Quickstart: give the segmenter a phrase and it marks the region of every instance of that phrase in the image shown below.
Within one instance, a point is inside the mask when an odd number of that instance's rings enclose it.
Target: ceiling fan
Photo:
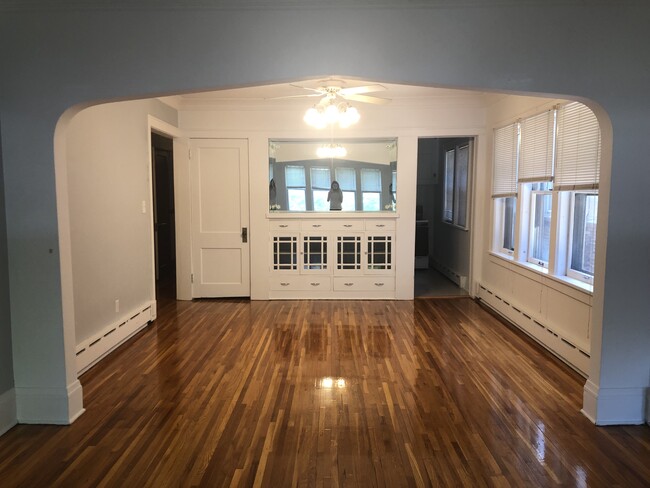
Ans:
[[[337,124],[342,128],[346,128],[358,122],[360,118],[358,110],[349,104],[349,100],[365,103],[378,104],[386,104],[391,100],[378,97],[365,95],[365,93],[369,93],[386,90],[384,86],[376,84],[352,87],[344,87],[343,80],[325,80],[316,88],[292,84],[290,85],[313,93],[279,97],[280,98],[322,97],[312,108],[307,110],[303,119],[307,124],[318,129]]]
[[[365,95],[367,93],[385,91],[386,87],[376,84],[352,87],[344,87],[344,82],[340,80],[325,80],[320,82],[321,85],[315,88],[294,84],[290,84],[290,86],[302,89],[314,93],[308,93],[296,95],[277,97],[277,99],[288,98],[315,97],[323,97],[318,103],[320,105],[326,105],[334,103],[339,98],[354,101],[381,105],[389,103],[389,99]]]

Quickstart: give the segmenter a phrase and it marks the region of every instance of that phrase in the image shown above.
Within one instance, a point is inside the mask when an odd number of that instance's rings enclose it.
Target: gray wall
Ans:
[[[11,322],[10,317],[9,294],[8,266],[7,257],[7,243],[5,209],[4,184],[1,135],[2,131],[0,125],[0,395],[14,387],[13,376],[13,368],[11,338]]]
[[[105,1],[106,10],[65,11],[68,2],[50,3],[50,8],[16,13],[13,0],[0,16],[0,116],[2,120],[13,345],[16,386],[64,388],[74,380],[74,353],[69,328],[62,327],[72,286],[66,247],[59,250],[59,232],[57,206],[52,140],[56,124],[64,110],[78,103],[298,79],[336,74],[388,82],[548,94],[591,99],[603,125],[604,142],[594,303],[593,361],[589,380],[597,386],[599,406],[603,394],[648,389],[650,366],[650,272],[650,255],[641,251],[650,247],[650,221],[639,218],[639,210],[650,208],[647,124],[650,112],[650,63],[649,36],[650,8],[646,2],[625,1],[509,2],[470,2],[445,9],[443,1],[412,9],[397,0],[388,8],[347,8],[334,1],[332,8],[299,7],[238,9],[232,1],[230,9],[115,10]],[[639,411],[644,403],[634,397]]]

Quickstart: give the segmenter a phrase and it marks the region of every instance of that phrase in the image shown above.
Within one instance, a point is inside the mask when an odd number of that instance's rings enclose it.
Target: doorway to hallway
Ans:
[[[151,136],[152,152],[152,180],[154,245],[156,292],[156,299],[176,299],[176,243],[174,189],[173,140],[162,135],[152,132]]]
[[[417,175],[415,267],[414,297],[423,297],[468,296],[471,238],[469,211],[471,196],[470,176],[472,168],[473,138],[467,137],[458,138],[420,138],[418,142]]]

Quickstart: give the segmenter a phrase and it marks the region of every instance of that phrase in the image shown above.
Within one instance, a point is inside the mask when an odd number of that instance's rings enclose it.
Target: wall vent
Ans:
[[[89,369],[100,360],[143,328],[150,322],[156,318],[155,308],[155,302],[151,302],[139,308],[137,312],[132,311],[124,317],[114,323],[109,325],[101,332],[77,345],[76,355],[77,373],[81,374]]]
[[[542,323],[537,318],[533,318],[534,314],[524,310],[520,305],[516,306],[503,298],[484,284],[480,284],[478,298],[490,308],[510,323],[516,326],[559,358],[586,377],[589,369],[590,354],[578,346],[569,338],[564,337],[561,333]]]

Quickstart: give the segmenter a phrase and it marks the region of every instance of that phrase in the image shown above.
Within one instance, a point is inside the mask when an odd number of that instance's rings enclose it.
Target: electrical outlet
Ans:
[[[143,214],[147,213],[146,212],[146,201],[144,200],[142,201],[142,205],[141,209]]]
[[[120,306],[119,299],[116,299],[115,302],[115,312],[118,313],[119,313],[120,309]]]

